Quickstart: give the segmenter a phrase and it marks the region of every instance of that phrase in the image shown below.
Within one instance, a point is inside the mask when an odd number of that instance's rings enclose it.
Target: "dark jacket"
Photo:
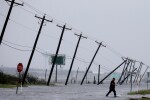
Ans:
[[[115,81],[112,80],[110,84],[110,89],[113,90],[115,89]]]

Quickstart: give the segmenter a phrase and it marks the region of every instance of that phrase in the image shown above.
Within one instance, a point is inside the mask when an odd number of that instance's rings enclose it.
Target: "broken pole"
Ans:
[[[145,71],[140,79],[140,83],[143,78],[149,67],[148,65]]]
[[[98,53],[98,51],[101,46],[105,47],[107,47],[103,45],[101,41],[101,43],[98,43],[97,41],[95,42],[99,44],[99,45],[91,61],[89,65],[83,78],[81,82],[81,86],[82,85],[87,74],[95,58],[97,53]]]
[[[112,71],[105,77],[98,83],[98,85],[102,83],[103,83],[103,81],[115,71],[128,60],[124,60],[123,62]]]
[[[127,66],[127,61],[124,65],[124,67],[122,71],[122,73],[117,83],[118,84],[120,84],[120,82],[122,78],[123,74],[124,75],[126,67],[127,67],[126,64]]]

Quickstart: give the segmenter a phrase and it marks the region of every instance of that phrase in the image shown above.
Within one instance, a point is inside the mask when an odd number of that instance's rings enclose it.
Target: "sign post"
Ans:
[[[23,64],[21,63],[20,62],[17,66],[17,70],[19,73],[19,78],[17,82],[17,84],[16,95],[18,92],[18,85],[20,82],[21,86],[21,93],[22,91],[22,83],[21,76],[21,72],[23,69]]]
[[[59,66],[64,65],[65,65],[65,61],[66,57],[65,54],[58,54],[55,62],[56,68],[55,82],[57,83],[57,74],[58,70],[57,72],[58,68],[57,65],[61,65]],[[49,64],[53,64],[54,62],[55,54],[52,54],[49,59]]]

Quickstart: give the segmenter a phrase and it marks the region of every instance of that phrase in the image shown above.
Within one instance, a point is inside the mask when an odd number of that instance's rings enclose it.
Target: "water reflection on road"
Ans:
[[[15,88],[11,89],[0,89],[0,100],[127,100],[128,96],[127,97],[127,92],[131,91],[130,90],[130,85],[118,85],[116,88],[117,94],[122,96],[120,97],[114,98],[112,92],[109,97],[105,97],[106,93],[108,92],[109,84],[102,84],[98,85],[90,84],[85,84],[81,85],[77,84],[70,84],[66,86],[62,84],[59,84],[55,86],[32,86],[24,87],[22,93],[19,87],[19,91],[17,95],[14,93],[16,93],[16,89]],[[142,84],[140,87],[140,89],[146,89],[146,84]],[[137,90],[137,86],[135,85],[133,88],[133,90]]]

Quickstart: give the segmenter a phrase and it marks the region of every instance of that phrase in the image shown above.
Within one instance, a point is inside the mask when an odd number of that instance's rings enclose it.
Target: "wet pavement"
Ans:
[[[55,86],[33,86],[23,87],[21,93],[21,89],[20,87],[17,95],[16,92],[16,88],[10,89],[0,89],[0,100],[129,100],[129,97],[142,97],[142,95],[134,96],[130,96],[126,94],[130,91],[130,85],[118,85],[116,88],[117,95],[120,97],[113,97],[113,93],[110,94],[109,97],[107,97],[105,96],[108,91],[109,85],[110,84],[102,84],[98,85],[90,84],[85,84],[81,85],[77,84],[70,84],[66,86],[62,84],[58,84]],[[146,84],[144,84],[140,86],[140,89],[146,89]],[[133,90],[137,90],[137,86],[135,85],[133,88]]]

